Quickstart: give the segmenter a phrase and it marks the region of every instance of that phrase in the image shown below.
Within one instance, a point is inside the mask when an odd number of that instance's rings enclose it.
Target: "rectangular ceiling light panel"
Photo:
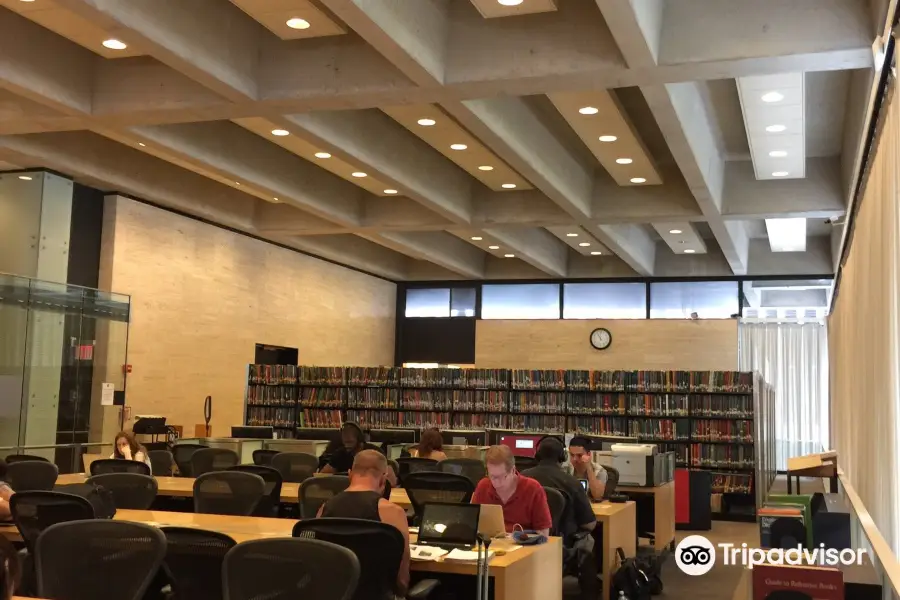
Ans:
[[[783,219],[766,219],[766,226],[768,234],[770,246],[772,252],[806,252],[806,218],[785,218]]]
[[[805,90],[803,73],[790,73],[777,75],[744,77],[736,79],[753,163],[757,179],[796,179],[805,177]]]

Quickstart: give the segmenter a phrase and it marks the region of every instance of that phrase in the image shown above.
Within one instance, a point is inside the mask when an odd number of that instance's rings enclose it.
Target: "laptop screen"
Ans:
[[[439,503],[425,503],[423,511],[422,521],[419,528],[418,541],[422,543],[443,544],[462,544],[475,545],[477,537],[480,506],[476,504]]]

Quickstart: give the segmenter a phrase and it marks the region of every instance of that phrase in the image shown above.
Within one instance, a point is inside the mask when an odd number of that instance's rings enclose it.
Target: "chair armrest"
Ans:
[[[440,584],[439,580],[431,579],[426,579],[418,582],[409,589],[406,596],[407,600],[426,600]]]

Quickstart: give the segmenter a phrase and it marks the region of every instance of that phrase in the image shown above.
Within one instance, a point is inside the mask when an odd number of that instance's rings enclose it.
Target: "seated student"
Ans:
[[[565,471],[562,466],[566,461],[563,443],[559,439],[552,437],[546,437],[539,443],[535,456],[539,462],[538,466],[526,470],[522,474],[539,482],[542,486],[562,490],[568,495],[571,501],[571,510],[566,511],[563,517],[563,521],[560,525],[560,533],[565,537],[570,537],[580,530],[591,531],[595,528],[597,522],[587,494],[579,481]]]
[[[577,479],[586,479],[591,497],[596,501],[602,501],[608,476],[603,466],[593,461],[590,449],[590,440],[582,436],[575,436],[570,440],[568,449],[569,461],[564,464],[565,471]]]
[[[420,441],[418,445],[417,454],[418,457],[440,461],[447,459],[447,455],[443,452],[442,445],[442,437],[439,431],[434,428],[426,429],[422,432]]]
[[[366,450],[372,450],[380,453],[381,449],[377,446],[366,442],[364,434],[360,426],[352,422],[347,422],[342,425],[340,433],[342,445],[333,451],[327,463],[319,472],[326,473],[344,473],[350,470],[353,464],[355,456],[360,452]],[[389,468],[388,479],[393,487],[397,486],[396,476]]]
[[[123,431],[116,434],[114,445],[114,451],[110,458],[117,459],[132,460],[145,463],[150,468],[152,473],[152,466],[146,450],[136,439],[132,432]]]
[[[397,528],[404,537],[404,553],[397,576],[397,595],[404,596],[409,584],[409,565],[410,561],[408,523],[405,511],[398,505],[386,500],[382,497],[390,469],[385,456],[376,450],[365,449],[355,454],[349,474],[350,486],[324,503],[317,516],[328,517],[365,519],[387,523]]]
[[[14,492],[10,485],[6,482],[7,470],[7,464],[5,460],[0,459],[0,521],[7,521],[11,519],[11,514],[9,501]]]
[[[545,491],[539,482],[533,479],[522,475],[516,471],[513,454],[508,446],[496,445],[487,449],[485,459],[488,475],[479,482],[471,500],[472,504],[500,504],[503,508],[506,532],[512,532],[516,524],[527,530],[534,530],[548,536],[552,521]]]

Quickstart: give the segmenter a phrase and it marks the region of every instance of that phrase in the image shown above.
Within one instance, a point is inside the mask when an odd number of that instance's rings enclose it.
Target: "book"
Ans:
[[[759,564],[752,569],[752,600],[844,600],[844,585],[842,572],[836,568],[803,566]]]

